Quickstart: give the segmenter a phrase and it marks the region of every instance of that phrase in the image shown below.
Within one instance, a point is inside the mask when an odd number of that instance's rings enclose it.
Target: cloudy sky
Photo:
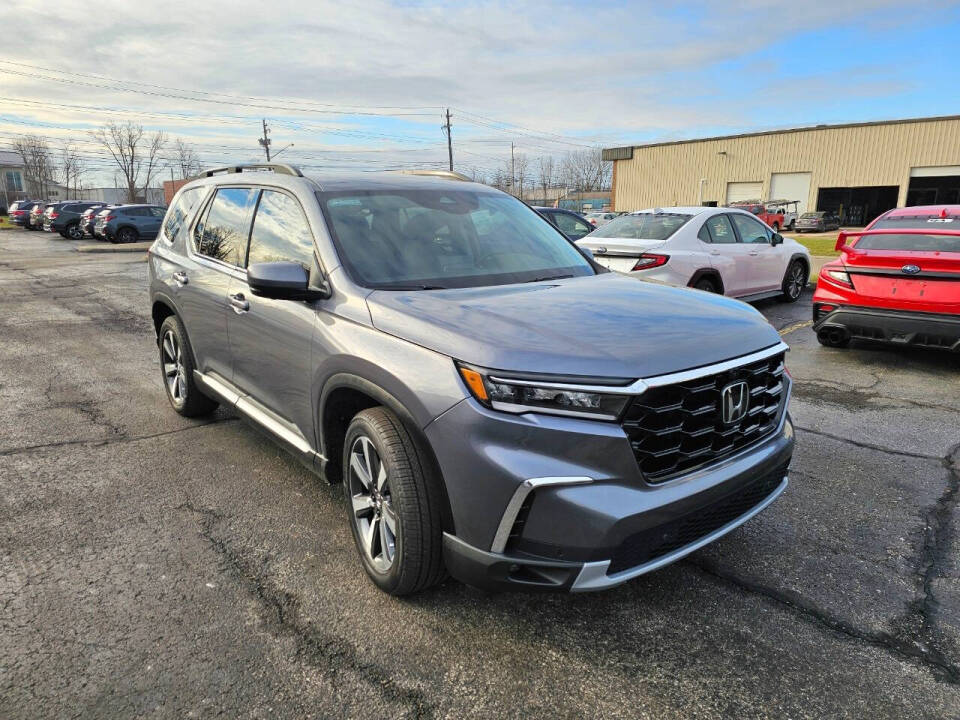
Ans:
[[[959,113],[954,74],[960,60],[960,3],[915,2],[909,6],[884,0],[790,2],[747,0],[739,3],[595,2],[448,2],[361,0],[338,2],[285,0],[257,1],[4,0],[0,9],[0,150],[22,133],[42,133],[56,144],[71,139],[85,155],[96,182],[113,184],[109,162],[87,133],[105,121],[131,119],[192,143],[206,164],[223,164],[263,158],[256,142],[264,116],[271,127],[274,152],[292,142],[284,158],[312,169],[366,169],[446,165],[446,142],[440,126],[443,109],[451,108],[456,169],[491,172],[509,157],[510,143],[532,158],[576,149],[804,125]]]

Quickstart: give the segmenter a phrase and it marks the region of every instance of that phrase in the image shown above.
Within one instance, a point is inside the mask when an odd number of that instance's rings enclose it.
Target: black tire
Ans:
[[[795,230],[795,221],[791,221],[789,225],[788,226],[788,230],[792,232]]]
[[[716,294],[718,290],[716,283],[711,277],[705,277],[698,280],[693,286],[696,289]]]
[[[139,234],[135,229],[127,227],[119,229],[113,238],[111,238],[111,242],[124,244],[137,242],[139,238]]]
[[[177,316],[171,315],[166,318],[161,325],[158,337],[158,347],[160,358],[160,370],[164,388],[169,402],[176,412],[186,417],[196,417],[209,414],[215,410],[219,403],[203,393],[195,383],[193,373],[195,366],[186,332]],[[173,360],[178,377],[178,382],[175,391],[170,381],[170,360]],[[175,339],[175,347],[171,349],[167,344],[168,337]]]
[[[778,232],[780,231],[780,227],[779,223],[775,222],[774,222],[772,226],[772,228],[774,232]]]
[[[80,227],[79,221],[69,224],[66,228],[64,233],[62,233],[65,238],[72,240],[82,240],[84,236],[83,230]]]
[[[436,584],[445,577],[442,555],[442,493],[440,485],[422,451],[397,416],[385,407],[375,407],[361,411],[351,421],[347,431],[343,451],[343,481],[349,523],[362,564],[368,576],[382,591],[398,596],[417,592]],[[375,505],[372,501],[364,506],[363,477],[350,464],[358,446],[363,447],[368,440],[386,473]],[[393,555],[386,569],[365,548],[360,526],[366,520],[371,539],[377,537],[375,522],[385,523],[387,508],[395,526]],[[387,554],[380,534],[381,563]],[[371,475],[377,475],[374,462],[369,464]]]
[[[782,284],[782,300],[785,302],[795,302],[801,297],[809,279],[809,271],[805,263],[800,260],[793,260],[787,268]]]

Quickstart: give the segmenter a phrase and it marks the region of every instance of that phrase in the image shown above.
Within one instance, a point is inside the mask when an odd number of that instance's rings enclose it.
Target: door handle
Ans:
[[[172,276],[177,285],[181,287],[185,285],[190,281],[186,273],[181,271],[175,271]]]
[[[250,305],[243,294],[244,293],[237,293],[228,296],[232,307],[237,314],[241,314],[249,311]]]
[[[753,256],[757,256],[759,253],[758,251],[754,250],[753,250],[749,252],[749,255]]]

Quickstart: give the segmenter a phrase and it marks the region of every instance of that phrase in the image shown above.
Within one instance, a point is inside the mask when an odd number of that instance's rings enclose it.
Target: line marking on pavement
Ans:
[[[812,325],[814,321],[811,320],[795,323],[784,328],[778,331],[781,336],[786,335],[802,328],[808,327]]]

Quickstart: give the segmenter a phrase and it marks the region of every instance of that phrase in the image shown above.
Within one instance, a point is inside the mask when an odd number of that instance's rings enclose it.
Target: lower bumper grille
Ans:
[[[785,397],[787,380],[784,376],[784,354],[780,353],[769,358],[733,369],[688,381],[649,389],[634,399],[626,412],[622,425],[629,439],[640,469],[647,482],[658,483],[720,460],[769,435],[776,429]],[[736,422],[725,424],[720,416],[723,388],[738,381],[746,382],[748,389],[748,402],[746,414]]]
[[[627,538],[614,552],[607,574],[615,574],[667,555],[704,537],[742,516],[765,500],[778,488],[787,472],[787,466],[783,466],[715,502],[677,518],[665,524],[650,528]]]

